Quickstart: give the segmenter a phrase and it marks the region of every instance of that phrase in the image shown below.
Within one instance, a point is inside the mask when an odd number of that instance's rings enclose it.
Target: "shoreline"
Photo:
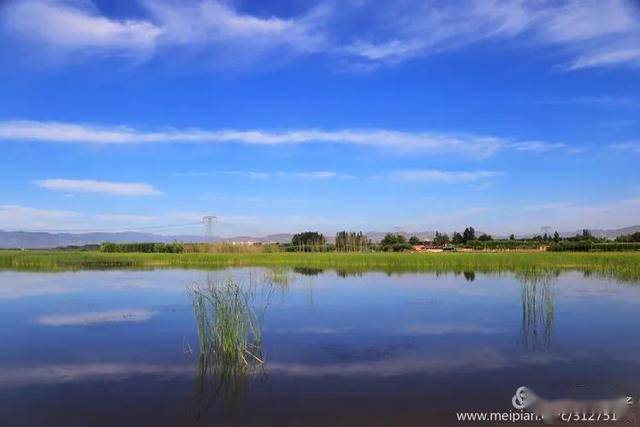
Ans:
[[[160,269],[173,268],[196,269],[217,269],[245,267],[334,269],[355,272],[374,271],[393,272],[459,272],[472,271],[488,273],[506,271],[518,272],[539,271],[565,271],[572,270],[609,275],[640,282],[640,252],[508,252],[418,253],[203,253],[170,254],[156,253],[110,253],[87,251],[54,251],[48,250],[4,251],[0,252],[0,269],[20,271],[63,271],[119,269]]]

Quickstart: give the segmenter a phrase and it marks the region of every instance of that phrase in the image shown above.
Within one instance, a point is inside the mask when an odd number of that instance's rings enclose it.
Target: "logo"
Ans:
[[[512,404],[514,408],[520,410],[524,409],[528,406],[527,397],[529,390],[525,386],[521,386],[516,390],[515,394],[512,398]]]

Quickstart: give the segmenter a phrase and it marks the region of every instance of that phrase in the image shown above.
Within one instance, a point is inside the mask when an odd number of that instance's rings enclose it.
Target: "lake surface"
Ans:
[[[509,412],[516,388],[525,385],[547,399],[606,399],[623,396],[640,397],[640,286],[573,272],[535,277],[500,274],[387,274],[375,272],[354,275],[309,269],[297,270],[238,269],[212,272],[188,270],[130,271],[91,271],[60,273],[0,272],[0,426],[290,426],[403,426],[458,425],[455,413],[465,411]],[[243,356],[249,359],[246,366],[199,352],[203,337],[198,331],[198,322],[209,321],[230,302],[227,297],[235,297],[253,316],[249,323],[259,330],[259,344]],[[233,296],[226,287],[222,305],[210,306],[204,320],[194,310],[195,295],[224,287],[231,279],[240,285]]]

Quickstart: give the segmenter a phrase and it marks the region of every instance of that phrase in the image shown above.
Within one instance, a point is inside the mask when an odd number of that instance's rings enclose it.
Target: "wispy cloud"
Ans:
[[[402,170],[372,175],[356,175],[348,173],[324,170],[320,171],[288,172],[283,171],[271,172],[237,171],[184,172],[175,173],[176,176],[205,176],[226,175],[243,177],[251,179],[295,178],[306,180],[360,179],[386,179],[394,181],[421,181],[451,183],[468,183],[487,180],[505,175],[507,173],[500,171],[448,171],[427,169],[425,170]]]
[[[615,109],[622,108],[631,108],[640,107],[640,99],[638,98],[622,96],[601,95],[599,96],[592,96],[576,97],[564,99],[550,99],[538,102],[539,104],[550,105],[570,105],[583,106],[602,107]]]
[[[494,178],[505,175],[503,171],[453,171],[431,170],[404,170],[402,171],[397,171],[391,174],[391,178],[395,180],[410,181],[421,181],[447,183],[469,183],[488,180]]]
[[[353,178],[353,175],[332,171],[311,171],[307,172],[294,172],[290,174],[297,178],[313,180],[321,180],[341,178]]]
[[[88,55],[135,56],[152,54],[162,30],[152,23],[144,20],[121,20],[111,19],[101,15],[90,1],[63,1],[24,0],[7,3],[2,11],[1,25],[18,37],[40,44],[63,53],[72,53],[77,52]]]
[[[616,150],[633,154],[640,154],[640,141],[633,141],[632,142],[628,142],[613,144],[609,147],[615,150]]]
[[[600,1],[596,0],[536,1],[509,0],[505,1],[479,1],[469,0],[462,3],[420,2],[405,2],[398,4],[375,5],[381,15],[393,14],[395,19],[382,21],[377,31],[369,31],[369,36],[361,36],[354,42],[343,48],[344,54],[374,64],[397,63],[408,59],[436,54],[489,40],[496,42],[518,42],[526,38],[530,44],[559,49],[559,53],[572,58],[562,68],[569,70],[605,66],[640,65],[640,52],[637,48],[640,37],[639,9],[631,1],[625,0]],[[367,12],[376,13],[373,9]]]
[[[235,45],[255,51],[264,51],[280,47],[286,47],[295,51],[312,52],[321,48],[325,44],[324,36],[317,28],[327,11],[325,6],[316,7],[307,13],[298,17],[285,19],[274,16],[264,18],[238,12],[225,2],[209,0],[191,2],[147,0],[145,4],[151,15],[151,19],[157,22],[164,31],[158,42],[168,45],[197,45],[204,47],[219,44]],[[247,52],[235,51],[234,55],[245,55]]]
[[[529,45],[551,48],[561,57],[565,71],[585,68],[640,65],[640,24],[638,8],[633,0],[503,0],[444,2],[435,0],[418,1],[343,2],[339,8],[320,0],[311,8],[294,16],[256,15],[240,11],[228,2],[212,0],[177,1],[139,0],[140,17],[116,18],[105,15],[89,0],[12,0],[3,7],[0,25],[11,34],[59,53],[79,57],[125,56],[146,59],[156,54],[175,55],[185,51],[200,53],[206,61],[220,63],[248,63],[267,56],[280,60],[301,55],[319,54],[327,59],[347,64],[354,69],[369,70],[385,64],[396,64],[413,58],[424,57],[488,41],[522,47]]]
[[[544,203],[540,204],[528,205],[523,206],[522,210],[535,211],[540,211],[553,210],[570,208],[576,205],[574,203],[564,202],[552,202],[550,203]]]
[[[147,321],[151,319],[155,313],[146,309],[129,309],[125,310],[117,310],[94,312],[71,314],[55,314],[42,316],[36,319],[36,323],[45,326],[86,326],[113,323],[139,323]]]
[[[123,228],[148,225],[167,219],[154,216],[137,214],[103,213],[90,213],[68,210],[37,208],[18,205],[0,205],[0,229],[13,230],[45,230],[82,231],[89,228],[93,228],[97,230],[112,228],[116,230]],[[194,215],[189,218],[194,220],[200,217]],[[178,219],[170,218],[174,221]]]
[[[566,144],[562,143],[551,143],[540,141],[525,141],[521,142],[516,142],[511,144],[511,147],[517,151],[529,152],[538,153],[544,153],[555,150],[566,148]]]
[[[161,130],[145,131],[123,126],[96,126],[70,123],[27,121],[0,121],[0,140],[15,141],[32,141],[56,143],[91,144],[107,145],[116,144],[183,143],[208,143],[212,144],[235,143],[263,146],[292,145],[316,143],[340,144],[383,149],[398,152],[458,153],[477,158],[486,158],[505,148],[512,148],[518,150],[543,152],[564,147],[564,144],[542,142],[516,141],[494,136],[463,134],[450,134],[434,132],[409,132],[385,129],[350,129],[330,130],[304,129],[281,131],[255,130],[228,130],[178,129],[169,128]]]
[[[566,68],[570,70],[576,70],[585,68],[606,67],[625,65],[636,67],[640,67],[640,48],[610,48],[586,54],[579,57]],[[640,42],[640,37],[638,37],[638,42]]]
[[[295,18],[284,19],[273,16],[264,18],[240,13],[226,2],[211,0],[191,1],[187,2],[175,0],[163,1],[151,0],[139,1],[145,16],[134,19],[117,19],[103,15],[91,0],[22,0],[9,2],[2,11],[1,25],[12,34],[26,41],[44,46],[52,53],[78,57],[109,56],[126,56],[144,60],[150,58],[155,51],[171,49],[174,53],[185,49],[205,51],[220,60],[247,61],[279,49],[287,49],[292,52],[315,52],[325,44],[324,34],[317,29],[325,14],[323,6],[313,9],[306,14]]]
[[[523,210],[540,211],[535,213],[539,220],[552,225],[558,229],[571,231],[583,228],[616,228],[635,225],[640,215],[640,198],[634,197],[597,203],[555,202],[525,206]]]
[[[188,177],[191,176],[232,176],[245,177],[250,179],[263,180],[274,178],[295,178],[315,180],[321,180],[343,178],[354,178],[351,174],[325,170],[321,171],[304,171],[300,172],[280,171],[273,172],[253,171],[211,171],[189,172],[177,172],[173,174],[176,176]]]
[[[158,195],[163,194],[151,184],[143,183],[113,182],[90,180],[56,179],[46,179],[44,180],[33,181],[36,186],[49,190],[76,193],[97,193],[124,196],[143,196]]]

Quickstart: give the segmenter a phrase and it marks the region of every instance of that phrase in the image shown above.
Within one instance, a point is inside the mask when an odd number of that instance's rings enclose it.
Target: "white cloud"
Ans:
[[[324,44],[324,36],[315,29],[316,21],[324,15],[323,8],[318,8],[303,16],[297,18],[283,19],[273,16],[263,18],[246,14],[241,14],[223,2],[207,0],[193,2],[148,0],[144,3],[150,11],[152,17],[164,31],[159,43],[170,45],[192,45],[209,46],[219,44],[238,45],[245,49],[262,51],[278,47],[287,47],[297,51],[314,52]],[[234,55],[246,55],[246,51],[234,51]]]
[[[640,22],[638,8],[632,0],[465,0],[456,2],[412,1],[347,2],[332,8],[329,2],[318,0],[315,7],[293,16],[253,15],[236,9],[229,2],[213,0],[138,0],[142,16],[128,19],[105,16],[90,0],[13,0],[4,7],[0,23],[9,33],[64,54],[79,56],[124,56],[146,59],[159,52],[174,56],[185,51],[200,52],[204,62],[223,63],[249,63],[270,55],[267,65],[298,55],[320,54],[356,69],[371,69],[383,64],[395,64],[411,58],[423,57],[487,41],[513,46],[535,45],[554,49],[564,60],[566,70],[606,66],[639,65]]]
[[[79,233],[90,232],[110,232],[133,231],[161,234],[202,235],[203,229],[201,218],[206,215],[210,215],[211,211],[176,211],[162,212],[152,215],[137,214],[103,213],[41,209],[16,205],[0,205],[0,230],[19,231],[41,231]],[[259,215],[235,215],[217,211],[218,220],[215,226],[215,235],[226,236],[248,235],[262,236],[273,233],[294,232],[310,227],[333,231],[342,227],[362,223],[363,218],[355,219],[347,215],[329,218],[321,216],[294,214],[288,215],[264,213]],[[282,199],[278,198],[264,198],[263,204],[267,206]]]
[[[339,178],[352,178],[352,175],[331,171],[311,171],[309,172],[294,172],[289,174],[293,176],[302,179],[321,180]]]
[[[640,198],[625,198],[627,199],[615,200],[606,202],[586,204],[572,203],[559,203],[554,206],[552,204],[547,207],[547,211],[545,215],[540,215],[540,219],[554,226],[560,230],[578,230],[584,228],[618,228],[632,225],[636,225],[640,216]]]
[[[523,210],[537,211],[552,210],[569,208],[576,205],[572,203],[564,202],[554,202],[550,203],[544,203],[540,204],[530,205],[523,206]]]
[[[225,2],[212,0],[188,1],[173,1],[139,0],[145,15],[138,19],[115,19],[103,15],[91,0],[22,0],[9,2],[2,12],[1,23],[4,28],[17,37],[49,48],[55,53],[77,57],[90,56],[126,56],[144,60],[149,58],[159,49],[172,49],[176,53],[186,48],[204,50],[210,53],[214,50],[216,60],[246,61],[282,47],[294,52],[315,52],[325,44],[323,33],[316,28],[325,14],[324,8],[319,7],[300,17],[284,19],[273,16],[264,18],[239,13]]]
[[[518,151],[530,152],[537,153],[545,153],[550,151],[559,149],[566,148],[566,145],[562,143],[551,143],[540,141],[525,141],[521,142],[512,143],[511,147]]]
[[[310,180],[350,179],[363,178],[379,179],[383,178],[400,181],[426,181],[455,183],[480,181],[505,175],[505,172],[499,171],[452,171],[430,170],[406,170],[396,171],[386,174],[379,174],[372,176],[358,176],[351,174],[333,171],[322,170],[318,171],[290,172],[292,171],[265,172],[243,171],[221,171],[199,172],[181,172],[174,174],[177,176],[204,176],[227,175],[245,177],[251,179],[295,178]],[[258,200],[266,200],[263,197]]]
[[[0,205],[0,228],[13,229],[15,227],[22,228],[26,222],[29,229],[45,229],[58,227],[72,223],[79,218],[78,212],[65,210],[52,210],[33,208],[16,205]]]
[[[506,173],[499,171],[453,171],[431,170],[405,170],[401,171],[397,171],[391,174],[391,179],[406,181],[422,181],[448,183],[466,183],[486,180],[504,175]]]
[[[378,31],[369,30],[367,39],[356,34],[356,40],[342,49],[344,54],[373,63],[396,63],[407,59],[426,56],[489,40],[516,43],[526,39],[528,44],[559,48],[561,54],[574,58],[565,69],[572,70],[580,68],[638,63],[637,45],[640,41],[640,26],[637,7],[628,0],[581,0],[547,1],[524,0],[488,1],[467,0],[463,2],[447,3],[433,1],[425,2],[408,2],[375,6],[381,13],[394,18],[381,21]],[[369,9],[368,13],[377,13]]]
[[[640,216],[640,198],[636,197],[622,199],[590,203],[566,201],[554,201],[543,203],[501,208],[500,213],[509,216],[498,218],[498,227],[512,219],[510,226],[515,226],[522,233],[537,231],[536,225],[548,225],[557,231],[574,232],[585,228],[590,229],[614,229],[636,225]]]
[[[178,176],[208,176],[225,175],[245,177],[250,179],[263,180],[270,179],[275,177],[286,178],[315,179],[321,180],[325,179],[344,178],[353,178],[353,175],[332,171],[315,171],[293,172],[287,172],[283,171],[271,172],[241,171],[206,171],[204,172],[178,172],[173,175]]]
[[[590,40],[613,35],[623,35],[639,30],[632,4],[625,0],[571,0],[554,4],[547,2],[547,6],[539,12],[542,19],[540,20],[538,30],[543,38],[552,42],[574,42]],[[536,6],[530,3],[531,10]],[[606,25],[600,25],[596,23],[606,23]]]
[[[560,99],[554,99],[541,101],[540,104],[551,105],[571,105],[590,106],[610,108],[614,109],[623,108],[633,108],[640,107],[640,98],[603,95],[600,96],[590,96]]]
[[[612,49],[602,50],[584,55],[579,57],[567,67],[570,70],[574,70],[586,68],[603,67],[610,66],[627,65],[636,67],[640,67],[640,48],[621,48],[617,49]],[[638,43],[640,43],[640,38],[638,38]]]
[[[423,43],[417,40],[399,41],[401,40],[391,40],[378,44],[371,42],[364,42],[360,41],[345,47],[343,51],[347,53],[365,58],[372,61],[386,61],[393,62],[400,61],[404,59],[419,55],[424,48]]]
[[[97,312],[93,312],[73,314],[58,314],[42,316],[36,319],[37,323],[44,326],[86,326],[113,323],[139,323],[147,321],[151,319],[155,313],[146,309],[129,309],[127,310],[116,310]]]
[[[65,1],[21,0],[9,3],[2,12],[2,25],[17,36],[63,52],[81,52],[92,55],[103,54],[118,56],[127,56],[148,55],[154,50],[156,41],[162,30],[148,21],[136,20],[113,20],[100,15],[90,2],[77,0]]]
[[[105,144],[184,143],[236,143],[265,146],[323,143],[340,144],[386,149],[398,152],[459,153],[477,158],[486,158],[515,142],[503,138],[490,136],[460,134],[448,134],[432,132],[408,132],[385,129],[345,129],[329,131],[314,129],[289,130],[280,132],[261,130],[236,130],[168,129],[157,131],[144,131],[122,126],[110,127],[54,122],[24,121],[0,121],[0,140],[85,144]]]
[[[622,143],[614,144],[610,145],[610,148],[617,150],[634,154],[640,154],[640,142],[624,142],[626,143]]]
[[[106,181],[86,180],[58,179],[46,179],[33,182],[35,185],[48,190],[56,191],[88,193],[96,193],[126,196],[139,196],[160,195],[162,193],[150,184],[144,183],[110,182]]]
[[[97,231],[111,228],[115,230],[146,226],[167,219],[155,216],[112,213],[90,213],[77,211],[35,208],[18,205],[0,205],[0,229],[11,230],[34,230],[81,231],[89,229]],[[196,220],[202,216],[191,216],[191,221]],[[168,218],[174,222],[178,219]]]

